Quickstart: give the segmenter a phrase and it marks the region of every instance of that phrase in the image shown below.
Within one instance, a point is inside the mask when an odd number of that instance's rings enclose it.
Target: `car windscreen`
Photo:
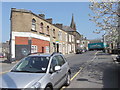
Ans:
[[[21,62],[14,67],[13,70],[10,71],[14,72],[24,72],[37,73],[45,73],[46,72],[49,61],[49,57],[43,57],[34,56],[30,57],[27,57],[22,60],[21,61]]]

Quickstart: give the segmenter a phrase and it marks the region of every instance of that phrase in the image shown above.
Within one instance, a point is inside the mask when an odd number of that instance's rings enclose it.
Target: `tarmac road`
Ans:
[[[120,88],[120,77],[119,79],[120,73],[120,65],[113,62],[112,56],[108,54],[106,54],[101,51],[96,52],[94,51],[91,51],[87,52],[82,55],[76,55],[73,57],[71,57],[67,58],[70,64],[72,71],[72,77],[74,77],[71,81],[71,82],[70,86],[66,87],[62,87],[66,89],[69,88],[69,89],[72,88],[82,88],[82,90],[86,88],[90,88],[96,90],[96,88],[99,88],[103,90],[104,89],[108,88],[108,90],[112,88],[112,89],[116,90],[116,89]]]

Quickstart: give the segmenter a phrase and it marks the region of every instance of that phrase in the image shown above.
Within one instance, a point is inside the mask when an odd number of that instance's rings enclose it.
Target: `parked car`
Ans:
[[[119,54],[116,58],[117,61],[120,62],[120,56]]]
[[[69,85],[70,83],[70,78],[71,72],[68,63],[62,54],[58,53],[52,53],[54,54],[49,55],[51,54],[45,55],[47,54],[40,54],[30,55],[24,58],[7,73],[3,75],[0,79],[3,82],[1,83],[0,84],[3,87],[0,87],[6,90],[12,90],[12,89],[16,90],[20,89],[19,90],[26,88],[29,90],[31,88],[33,88],[35,90],[41,89],[48,90],[46,89],[52,90],[54,88],[59,88],[63,85]]]
[[[85,51],[86,53],[86,49],[82,49],[83,54]]]
[[[76,52],[76,54],[82,54],[83,52],[83,50],[81,49],[77,49]]]
[[[0,58],[4,58],[4,56],[1,52],[0,54]]]

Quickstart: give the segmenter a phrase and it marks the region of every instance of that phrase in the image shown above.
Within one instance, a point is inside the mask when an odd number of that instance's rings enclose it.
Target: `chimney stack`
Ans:
[[[15,10],[17,8],[11,8],[11,10]]]
[[[62,29],[63,25],[63,24],[56,23],[55,25],[54,23],[55,26],[61,29]]]
[[[39,14],[40,17],[44,19],[45,19],[45,15],[43,14]]]
[[[49,21],[48,22],[52,24],[52,18],[49,18],[45,20]]]

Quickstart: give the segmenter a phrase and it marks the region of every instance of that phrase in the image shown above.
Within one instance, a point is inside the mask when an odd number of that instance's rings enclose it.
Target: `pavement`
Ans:
[[[81,70],[80,71],[78,75],[73,79],[71,84],[65,89],[69,88],[67,89],[74,88],[92,88],[91,90],[94,88],[98,88],[102,90],[104,89],[102,88],[120,88],[120,79],[119,81],[120,77],[119,79],[120,71],[120,65],[113,62],[113,58],[115,58],[115,55],[112,55],[103,53],[99,53],[93,58],[94,59],[90,61],[92,62],[86,63],[86,67],[85,67]]]

